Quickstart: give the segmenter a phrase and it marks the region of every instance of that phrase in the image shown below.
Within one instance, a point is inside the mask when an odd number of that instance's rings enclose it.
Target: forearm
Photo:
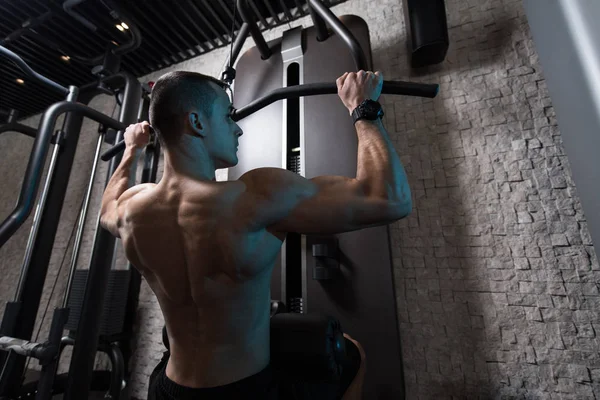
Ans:
[[[127,147],[123,154],[122,160],[112,176],[105,190],[102,201],[102,209],[105,210],[108,204],[117,200],[124,192],[128,190],[130,184],[130,180],[135,163],[137,159],[137,149],[131,147]]]
[[[403,166],[397,153],[381,120],[372,121],[360,120],[355,125],[358,137],[358,146],[357,179],[365,185],[368,195],[388,199],[392,202],[402,204],[411,204],[411,195],[407,177]]]

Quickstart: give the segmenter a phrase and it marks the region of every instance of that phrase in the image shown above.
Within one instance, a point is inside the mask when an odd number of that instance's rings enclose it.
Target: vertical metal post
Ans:
[[[53,386],[59,361],[61,338],[66,324],[68,320],[69,312],[69,308],[56,308],[54,312],[48,340],[46,343],[51,346],[52,351],[56,351],[55,356],[49,363],[42,365],[42,371],[38,385],[36,397],[36,400],[47,400],[52,398],[52,394]]]
[[[317,41],[321,42],[326,40],[329,36],[329,32],[325,23],[325,22],[309,3],[308,5],[309,11],[315,27],[317,31]]]
[[[86,219],[89,207],[89,202],[91,197],[95,175],[105,134],[104,132],[100,133],[98,138],[94,160],[87,189],[81,211],[80,212],[76,234],[76,237],[74,242],[70,266],[66,289],[64,295],[62,306],[66,308],[68,305],[69,294],[76,268],[81,245],[81,241],[83,234]]]
[[[36,240],[40,226],[41,218],[41,213],[45,206],[48,195],[54,174],[63,135],[62,131],[59,131],[54,138],[56,138],[47,175],[44,186],[33,217],[32,225],[26,246],[25,253],[15,294],[14,301],[18,302],[22,300],[24,278],[27,276],[30,265],[31,258],[34,250],[34,244]]]
[[[34,245],[39,231],[41,220],[41,211],[44,210],[51,184],[53,179],[61,144],[64,138],[64,133],[61,129],[54,138],[55,142],[45,183],[33,217],[32,225],[26,246],[24,258],[20,274],[14,299],[15,302],[19,302],[22,300],[24,279],[28,272],[32,255],[34,250]],[[67,101],[76,101],[79,91],[78,87],[70,86]],[[15,110],[11,110],[9,120],[12,118],[16,119],[17,117]],[[63,125],[63,130],[66,123],[66,119]]]
[[[66,390],[64,396],[64,400],[79,400],[87,398],[90,386],[94,361],[99,339],[99,331],[108,277],[113,262],[112,257],[117,240],[107,231],[101,227],[98,220],[87,283],[70,366]],[[125,124],[136,122],[142,91],[141,85],[133,75],[121,72],[120,76],[126,81],[119,121]],[[111,160],[107,174],[107,183],[122,159],[122,152]],[[115,143],[123,139],[123,131],[118,131]]]
[[[311,14],[315,13],[323,20],[327,22],[335,33],[337,35],[346,43],[354,59],[357,70],[368,70],[368,65],[367,60],[364,52],[359,43],[352,33],[339,19],[334,13],[319,0],[308,0],[309,8],[310,6]]]
[[[249,9],[248,8],[247,0],[237,0],[237,8],[241,18],[247,24],[248,28],[257,48],[259,51],[263,60],[269,59],[272,53],[261,32],[253,18]]]

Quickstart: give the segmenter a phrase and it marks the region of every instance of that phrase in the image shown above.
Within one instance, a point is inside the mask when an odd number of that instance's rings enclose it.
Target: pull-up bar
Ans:
[[[315,84],[306,84],[277,89],[241,108],[232,111],[232,117],[234,121],[238,121],[256,112],[278,100],[310,96],[329,94],[336,94],[338,90],[336,83],[317,83]],[[382,94],[406,95],[433,98],[436,96],[439,90],[439,85],[435,84],[425,84],[397,81],[383,81]],[[102,154],[101,159],[106,162],[125,149],[125,142],[123,140]]]
[[[307,84],[277,89],[243,107],[232,112],[232,119],[238,121],[256,112],[278,100],[301,97],[337,93],[337,87],[335,83],[317,83],[315,84]],[[368,70],[367,61],[363,49],[349,29],[319,0],[310,0],[308,1],[315,24],[324,37],[324,27],[326,21],[335,33],[345,42],[353,56],[357,70]],[[262,59],[269,59],[272,53],[255,21],[251,18],[251,14],[248,9],[247,0],[237,0],[237,7],[244,23],[233,46],[234,50],[232,59],[228,60],[228,66],[233,65],[249,33],[252,36]],[[439,90],[439,85],[399,81],[384,81],[381,93],[388,94],[414,96],[434,98]],[[123,140],[102,154],[101,159],[106,162],[125,149],[125,144]]]

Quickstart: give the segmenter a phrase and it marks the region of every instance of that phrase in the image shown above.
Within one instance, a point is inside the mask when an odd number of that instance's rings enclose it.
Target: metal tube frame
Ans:
[[[337,93],[337,87],[335,83],[316,83],[314,84],[305,84],[277,89],[243,107],[232,112],[232,120],[238,121],[256,112],[278,100],[293,98]],[[383,81],[382,94],[406,95],[432,98],[436,97],[439,91],[439,84],[425,84],[400,81]],[[101,159],[106,161],[125,150],[125,145],[124,141],[120,141],[114,146],[103,153]]]
[[[254,113],[276,101],[284,99],[337,93],[337,87],[335,83],[317,83],[315,84],[306,84],[277,89],[241,108],[233,111],[232,119],[238,121]],[[416,96],[434,98],[437,94],[440,86],[436,84],[425,84],[397,81],[383,81],[382,93],[387,94]]]
[[[141,32],[137,26],[127,15],[117,3],[111,0],[103,0],[111,9],[111,11],[115,16],[128,25],[132,36],[130,40],[125,44],[119,46],[111,50],[112,53],[117,56],[121,56],[129,53],[140,47],[142,40]],[[97,27],[81,15],[72,10],[72,7],[86,0],[76,0],[74,1],[68,1],[63,4],[68,14],[91,30],[96,31]],[[100,63],[105,58],[105,54],[101,54],[95,57],[82,57],[78,55],[72,55],[71,58],[78,61],[86,64],[93,65]]]
[[[109,232],[101,227],[98,218],[96,232],[82,308],[75,340],[64,399],[69,400],[78,400],[86,397],[91,383],[93,366],[99,341],[99,331],[107,283],[110,270],[114,261],[113,256],[116,243],[116,238]],[[136,122],[140,102],[142,95],[142,87],[139,81],[131,74],[121,73],[126,82],[119,119],[119,126],[106,125],[118,130],[115,141],[121,141],[127,124]],[[121,161],[120,155],[111,160],[107,173],[107,183]]]
[[[309,7],[311,11],[311,15],[317,14],[320,18],[316,18],[317,29],[323,29],[323,19],[327,22],[335,33],[337,35],[345,42],[353,56],[357,70],[367,70],[368,66],[367,59],[363,50],[358,41],[350,31],[339,19],[334,13],[319,0],[308,0]]]
[[[0,126],[0,134],[7,132],[18,132],[35,139],[37,135],[37,130],[33,128],[20,124],[16,122],[9,122]]]
[[[40,358],[40,363],[42,366],[42,372],[38,384],[36,400],[49,400],[53,397],[52,395],[55,377],[59,362],[59,358],[61,350],[61,337],[68,319],[69,313],[69,308],[56,308],[54,312],[49,335],[48,341],[42,345],[43,358]]]
[[[59,131],[56,136],[56,142],[54,146],[48,171],[45,183],[33,217],[32,225],[26,246],[23,260],[15,294],[14,299],[15,302],[20,302],[22,299],[23,287],[24,279],[27,274],[33,252],[33,248],[40,226],[41,213],[45,206],[51,183],[54,178],[54,174],[62,139],[62,131]]]
[[[67,112],[65,120],[65,143],[59,155],[54,175],[62,179],[53,179],[49,189],[48,198],[40,220],[40,230],[33,246],[34,250],[27,273],[24,278],[22,302],[8,302],[0,330],[0,335],[24,339],[31,338],[49,262],[69,180],[63,178],[70,176],[83,118],[88,117],[115,129],[124,129],[126,125],[83,105],[102,92],[98,87],[90,87],[80,93],[79,103],[61,102],[50,107],[43,116],[34,148],[38,150],[35,157],[31,157],[32,164],[36,162],[43,167],[49,144],[50,136],[58,116]],[[0,353],[0,369],[3,365],[4,373],[0,382],[0,396],[9,396],[17,393],[20,387],[25,361],[24,357],[15,357],[14,352],[9,355]],[[102,80],[107,84],[138,82],[132,75],[120,73]],[[37,186],[25,181],[27,187],[21,190],[35,200]],[[40,169],[30,171],[31,176],[39,181]]]
[[[124,130],[126,126],[119,122],[95,110],[80,103],[76,103],[67,101],[52,104],[46,111],[43,116],[38,129],[38,135],[35,141],[23,182],[17,206],[5,221],[0,226],[0,247],[5,243],[25,220],[29,215],[32,210],[34,201],[38,190],[41,176],[53,131],[54,127],[59,116],[68,112],[74,112],[102,123],[112,128]]]
[[[316,11],[310,3],[308,2],[309,11],[312,19],[313,20],[313,24],[317,30],[317,41],[326,41],[329,37],[329,32],[325,23],[323,19]]]
[[[32,29],[34,29],[51,19],[52,15],[52,11],[48,11],[43,14],[39,16],[31,18],[25,23],[21,25],[22,27],[16,30],[11,33],[6,37],[4,39],[0,40],[0,44],[6,44],[16,40],[23,36],[24,34]]]
[[[76,268],[81,245],[85,223],[89,207],[89,203],[91,198],[93,186],[101,149],[104,140],[105,132],[99,133],[92,169],[81,211],[80,212],[76,233],[76,237],[73,246],[72,255],[70,265],[66,289],[64,293],[63,304],[64,308],[68,307],[68,299]]]
[[[233,112],[233,120],[238,121],[278,100],[304,96],[309,96],[338,93],[336,83],[318,83],[316,84],[306,84],[278,89]],[[368,65],[362,48],[354,36],[335,15],[319,0],[308,0],[310,8],[316,17],[315,21],[320,24],[320,18],[326,20],[334,31],[347,45],[353,56],[357,69],[366,70]],[[229,66],[234,64],[246,39],[248,31],[252,36],[263,59],[267,59],[270,55],[270,51],[255,21],[251,20],[246,0],[237,0],[237,6],[244,23],[234,43],[234,54],[227,64]],[[384,81],[381,93],[388,94],[415,96],[431,98],[436,97],[439,91],[439,84],[425,84],[401,81]],[[123,151],[125,147],[124,142],[120,142],[102,154],[101,159],[106,161]],[[247,25],[247,32],[243,27]]]
[[[73,7],[87,0],[66,0],[62,5],[65,12],[77,21],[86,27],[96,33],[97,28],[92,22],[87,19],[82,15],[73,10]]]
[[[69,89],[45,77],[33,70],[30,66],[26,64],[24,60],[16,54],[8,49],[0,45],[0,54],[5,56],[15,64],[28,76],[37,82],[44,85],[53,90],[65,96],[69,94]]]
[[[48,192],[48,200],[42,212],[39,224],[40,229],[33,246],[32,256],[25,268],[27,270],[23,277],[23,290],[21,302],[8,302],[0,330],[2,335],[25,339],[31,338],[39,305],[56,232],[58,225],[67,187],[67,179],[52,179]],[[69,176],[79,136],[79,132],[83,118],[70,114],[65,119],[64,130],[66,137],[65,143],[59,155],[55,171],[53,177]],[[15,396],[20,387],[26,359],[13,353],[0,354],[0,364],[3,368],[3,374],[0,380],[0,395]],[[48,126],[43,134],[38,135],[36,142],[42,137],[47,136],[52,133],[54,126]],[[43,167],[47,147],[42,153],[40,162]],[[49,137],[41,146],[49,147]],[[37,189],[31,196],[35,198]],[[36,173],[41,175],[40,169]]]
[[[237,8],[241,18],[244,22],[248,24],[248,28],[251,35],[260,53],[263,60],[269,59],[272,53],[261,32],[253,18],[251,16],[251,12],[248,8],[247,0],[237,0]]]

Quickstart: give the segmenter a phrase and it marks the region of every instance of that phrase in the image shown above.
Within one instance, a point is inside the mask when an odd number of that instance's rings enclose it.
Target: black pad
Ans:
[[[275,314],[271,319],[271,363],[274,369],[303,382],[338,382],[342,374],[342,364],[346,356],[346,345],[339,321],[332,317],[320,315],[309,315],[290,313]]]

